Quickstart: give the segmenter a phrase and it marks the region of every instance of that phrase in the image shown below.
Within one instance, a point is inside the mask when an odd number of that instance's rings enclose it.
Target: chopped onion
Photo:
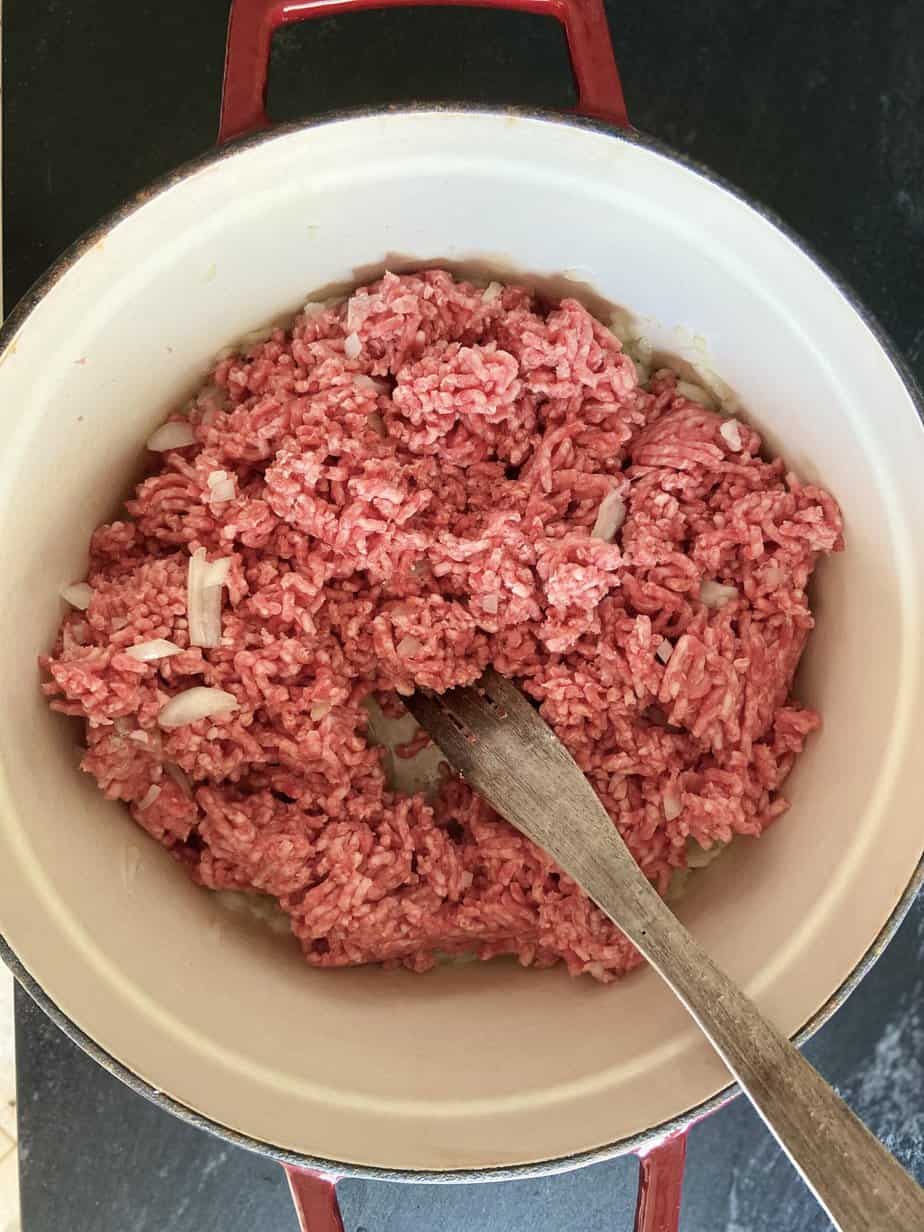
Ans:
[[[178,764],[171,762],[166,762],[163,767],[164,771],[177,785],[187,797],[192,798],[193,793],[191,781],[185,771]]]
[[[320,315],[325,311],[327,306],[324,302],[316,301],[307,301],[303,308],[303,314],[308,317],[315,317]]]
[[[719,431],[731,451],[735,452],[739,452],[743,449],[743,444],[740,432],[740,426],[737,420],[732,418],[724,421],[721,425]]]
[[[140,728],[129,733],[128,739],[150,752],[159,758],[162,748],[161,732],[157,729],[146,731]]]
[[[485,612],[492,614],[496,614],[499,609],[499,599],[497,594],[490,594],[482,597],[481,605]]]
[[[591,534],[592,538],[612,542],[616,534],[623,524],[626,514],[625,502],[614,488],[602,499]]]
[[[673,647],[670,641],[663,639],[655,652],[658,659],[665,664],[669,661],[673,651]]]
[[[410,657],[419,653],[422,648],[422,644],[417,638],[410,636],[406,636],[401,639],[396,648],[399,655],[406,657]]]
[[[227,479],[215,485],[211,490],[209,499],[211,503],[219,503],[229,501],[235,499],[235,487],[233,479]]]
[[[354,331],[346,337],[344,344],[344,354],[347,360],[354,360],[359,356],[362,350],[362,345],[358,335]]]
[[[738,597],[737,587],[721,584],[714,580],[705,580],[701,583],[699,599],[708,608],[721,608],[727,602]]]
[[[231,562],[230,557],[222,557],[214,561],[206,564],[203,573],[204,586],[209,587],[219,587],[225,584],[229,575]],[[204,548],[199,550],[204,552]]]
[[[665,794],[662,801],[664,815],[666,820],[671,821],[678,817],[682,811],[682,805],[680,799],[676,796]]]
[[[163,728],[173,728],[192,723],[204,718],[227,714],[238,708],[238,702],[234,695],[221,689],[197,686],[176,695],[159,712],[158,721]]]
[[[209,473],[207,480],[207,485],[209,489],[209,494],[208,498],[210,502],[219,502],[234,499],[235,493],[235,486],[233,477],[223,470],[216,470]]]
[[[183,448],[195,443],[196,438],[191,425],[186,421],[171,421],[162,425],[147,439],[146,446],[148,450],[159,452]]]
[[[161,789],[158,785],[152,784],[137,805],[138,811],[143,811],[153,804],[160,795]]]
[[[227,578],[230,565],[229,558],[223,558],[211,563],[207,562],[205,548],[198,548],[190,558],[187,581],[187,610],[190,644],[194,646],[207,647],[219,646],[221,639],[221,588]]]
[[[696,384],[681,380],[676,383],[676,392],[687,399],[704,406],[710,409],[714,409],[715,404],[714,400],[707,390]]]
[[[87,610],[94,595],[94,591],[87,582],[81,582],[61,588],[60,596],[71,606],[79,610]]]
[[[327,701],[322,701],[312,705],[309,712],[311,719],[316,722],[324,718],[332,710],[332,703]]]
[[[162,638],[158,638],[136,644],[128,648],[125,653],[131,657],[142,662],[147,662],[165,658],[182,653],[182,649],[173,642]]]
[[[484,303],[491,303],[498,299],[503,290],[502,284],[495,281],[491,281],[482,294],[482,299]]]

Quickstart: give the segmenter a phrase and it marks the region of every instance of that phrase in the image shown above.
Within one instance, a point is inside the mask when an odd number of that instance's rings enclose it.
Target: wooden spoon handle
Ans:
[[[742,992],[720,971],[666,906],[641,871],[589,783],[560,742],[512,682],[489,670],[476,687],[452,689],[441,697],[417,692],[406,703],[421,725],[430,732],[466,781],[565,870],[643,953],[689,1010],[841,1232],[924,1232],[924,1192],[853,1115],[836,1094]]]
[[[924,1228],[924,1192],[867,1129],[791,1043],[765,1019],[750,999],[719,969],[655,893],[639,895],[628,911],[624,894],[596,890],[592,895],[645,955],[678,996],[714,1046],[840,1232],[909,1232]]]

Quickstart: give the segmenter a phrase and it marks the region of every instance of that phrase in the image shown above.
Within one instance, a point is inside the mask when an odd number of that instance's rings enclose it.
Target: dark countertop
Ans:
[[[714,0],[614,3],[609,17],[630,111],[636,125],[704,161],[778,212],[844,274],[902,348],[919,380],[924,380],[924,9],[919,0],[885,0],[863,7],[850,0]],[[62,248],[117,202],[212,141],[216,122],[227,0],[6,0],[3,10],[5,302],[10,306]],[[274,1165],[175,1121],[97,1068],[19,992],[17,1022],[23,1232],[294,1232],[295,1223],[282,1174]],[[572,97],[560,31],[546,20],[469,9],[367,14],[289,30],[275,42],[270,110],[279,119],[365,102],[447,97],[566,105]],[[805,1051],[879,1136],[924,1181],[924,902],[919,901],[875,970]],[[635,1162],[621,1160],[561,1177],[488,1186],[411,1187],[348,1181],[341,1189],[347,1232],[560,1232],[607,1232],[630,1225]],[[823,1232],[826,1222],[749,1107],[739,1100],[692,1130],[681,1232]]]

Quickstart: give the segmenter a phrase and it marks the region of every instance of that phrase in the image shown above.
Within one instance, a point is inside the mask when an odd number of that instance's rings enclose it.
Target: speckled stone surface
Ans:
[[[658,0],[632,5],[611,2],[609,14],[631,115],[638,126],[702,160],[776,211],[848,279],[903,349],[919,380],[924,379],[924,9],[919,0],[818,0],[810,6],[799,0]],[[8,305],[67,243],[126,195],[207,146],[215,130],[226,0],[4,0],[5,289]],[[86,1058],[20,992],[17,1009],[23,1232],[294,1232],[295,1223],[282,1174],[274,1165],[179,1123],[125,1088]],[[446,97],[567,105],[572,96],[560,33],[553,23],[520,16],[460,10],[371,14],[288,31],[274,46],[270,110],[280,119],[356,103]],[[859,991],[806,1049],[809,1057],[889,1146],[924,1182],[924,904],[920,901]],[[561,1177],[488,1186],[401,1186],[347,1182],[341,1189],[347,1232],[619,1232],[630,1227],[636,1165],[622,1160]],[[681,1232],[822,1232],[828,1225],[749,1107],[741,1099],[692,1130]]]

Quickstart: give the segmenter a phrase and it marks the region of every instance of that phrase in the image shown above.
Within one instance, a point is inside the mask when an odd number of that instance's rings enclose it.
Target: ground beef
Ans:
[[[522,964],[555,964],[608,981],[640,961],[623,936],[554,864],[448,772],[432,798],[390,790],[383,750],[369,744],[369,702],[394,715],[417,684],[440,690],[475,680],[488,662],[518,681],[579,762],[647,876],[662,893],[686,862],[689,839],[706,848],[741,834],[758,836],[787,806],[778,789],[819,718],[789,697],[794,673],[813,622],[805,590],[817,556],[842,547],[840,513],[832,498],[761,455],[758,433],[683,396],[671,371],[658,371],[644,387],[617,339],[578,302],[542,303],[520,287],[480,289],[435,271],[381,280],[336,306],[309,305],[288,328],[219,361],[191,406],[173,417],[191,423],[195,442],[161,455],[128,504],[128,517],[96,531],[90,549],[89,607],[68,614],[46,667],[51,705],[87,724],[84,769],[204,886],[272,894],[311,964],[329,966],[385,961],[424,972],[442,955],[515,955]],[[198,550],[231,563],[223,588],[220,645],[191,646],[186,593],[189,557]],[[232,711],[171,728],[158,722],[168,700],[193,687],[223,690],[237,702]],[[145,662],[128,651],[155,638],[173,643],[174,654]],[[411,757],[427,742],[419,733],[396,752]]]

